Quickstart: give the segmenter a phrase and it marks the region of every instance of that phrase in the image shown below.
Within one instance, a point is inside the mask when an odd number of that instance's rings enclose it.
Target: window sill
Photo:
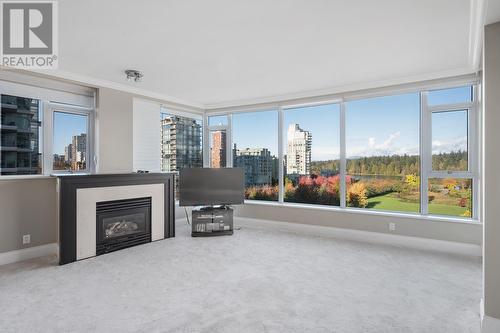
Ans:
[[[283,202],[285,203],[254,200],[245,200],[245,204],[254,205],[281,207],[301,209],[320,210],[346,213],[351,214],[361,214],[382,216],[403,218],[410,219],[416,219],[426,221],[431,221],[457,223],[482,226],[482,223],[478,220],[474,219],[460,218],[441,216],[428,216],[417,214],[398,212],[383,211],[367,210],[359,208],[344,208],[332,206],[318,205],[309,204],[291,203]]]
[[[76,176],[87,175],[91,175],[91,173],[87,172],[71,172],[73,173],[67,172],[63,172],[59,173],[54,173],[50,174],[50,177],[54,177],[71,176]]]
[[[0,181],[19,180],[29,180],[44,179],[48,179],[53,178],[49,175],[2,175],[4,176],[0,176]]]

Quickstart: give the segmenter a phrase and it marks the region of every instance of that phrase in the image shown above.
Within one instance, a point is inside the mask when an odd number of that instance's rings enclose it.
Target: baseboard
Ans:
[[[48,244],[26,248],[2,253],[0,253],[0,265],[3,265],[35,258],[49,255],[58,254],[58,244],[54,243],[50,243],[52,244]]]
[[[481,333],[496,333],[500,332],[500,319],[495,318],[487,316],[483,316],[481,324]]]
[[[357,230],[313,225],[309,225],[297,223],[281,222],[239,217],[235,221],[235,225],[260,227],[306,234],[317,236],[322,236],[374,243],[393,245],[417,249],[431,250],[441,252],[482,257],[482,251],[479,245],[416,237]]]

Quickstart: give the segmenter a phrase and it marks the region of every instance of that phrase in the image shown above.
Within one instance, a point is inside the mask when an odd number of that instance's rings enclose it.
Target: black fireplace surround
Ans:
[[[139,198],[99,202],[96,205],[96,254],[98,255],[145,243],[151,242],[151,196],[144,198]]]
[[[77,190],[83,188],[91,188],[121,186],[153,184],[164,184],[164,238],[175,237],[175,212],[174,175],[170,173],[147,173],[137,174],[131,173],[127,174],[70,175],[58,175],[59,199],[59,261],[61,265],[77,261],[77,228],[76,224],[77,204]],[[151,198],[141,198],[142,202],[127,202],[128,200],[105,201],[96,205],[96,255],[106,253],[130,246],[151,241]],[[105,225],[99,227],[98,220]],[[109,233],[106,238],[106,229]]]

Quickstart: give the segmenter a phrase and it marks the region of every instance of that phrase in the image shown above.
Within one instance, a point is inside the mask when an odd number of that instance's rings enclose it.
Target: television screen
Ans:
[[[242,168],[188,168],[180,170],[179,181],[179,206],[221,205],[228,204],[240,204],[244,202],[244,172]]]

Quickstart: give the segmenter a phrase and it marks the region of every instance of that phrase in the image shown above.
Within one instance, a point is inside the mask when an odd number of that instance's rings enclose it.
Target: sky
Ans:
[[[356,157],[401,154],[419,154],[420,98],[419,93],[403,94],[351,101],[346,103],[346,157]],[[326,105],[285,110],[284,117],[285,132],[290,124],[297,123],[304,130],[310,131],[312,135],[312,160],[322,160],[337,159],[339,155],[339,104]],[[233,114],[233,141],[241,148],[268,148],[274,156],[278,154],[278,113],[276,110]],[[465,111],[434,114],[432,128],[433,153],[465,150],[467,146],[467,115]],[[470,86],[429,92],[429,105],[447,104],[470,101]],[[286,139],[284,150],[286,154]]]
[[[64,155],[64,148],[72,142],[72,137],[87,132],[87,117],[83,115],[72,114],[68,113],[58,112],[54,112],[54,133],[53,144],[54,154]]]

